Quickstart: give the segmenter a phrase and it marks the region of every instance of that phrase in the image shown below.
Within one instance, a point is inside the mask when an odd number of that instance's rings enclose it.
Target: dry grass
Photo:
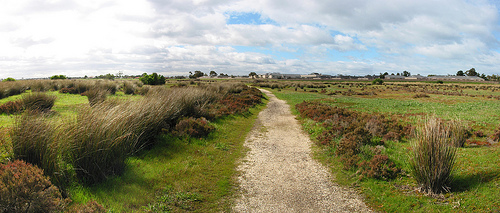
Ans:
[[[442,121],[436,118],[430,118],[416,133],[416,138],[415,143],[413,146],[413,156],[411,156],[410,163],[411,172],[416,181],[420,184],[423,191],[431,193],[438,193],[449,190],[448,187],[451,181],[455,162],[455,157],[456,149],[450,145],[450,133],[448,128],[446,128]]]

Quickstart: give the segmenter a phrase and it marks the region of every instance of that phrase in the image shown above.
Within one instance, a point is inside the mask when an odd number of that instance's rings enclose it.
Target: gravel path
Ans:
[[[245,141],[245,145],[250,149],[239,168],[242,174],[239,178],[241,195],[236,201],[233,211],[238,212],[371,212],[355,192],[339,186],[333,182],[326,168],[311,158],[310,139],[302,130],[298,122],[292,114],[286,102],[278,99],[273,94],[266,90],[261,90],[271,98],[267,108],[258,114],[258,119]]]

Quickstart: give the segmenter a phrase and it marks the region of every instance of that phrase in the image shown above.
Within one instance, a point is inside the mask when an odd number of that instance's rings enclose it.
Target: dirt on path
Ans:
[[[239,178],[241,196],[237,198],[233,211],[238,212],[370,212],[359,196],[351,190],[339,186],[333,182],[327,168],[311,158],[311,142],[308,135],[303,132],[298,122],[291,113],[289,106],[285,101],[277,99],[272,93],[266,90],[262,90],[270,99],[266,109],[261,111],[253,128],[246,139],[245,144],[250,150],[238,169],[242,173]]]

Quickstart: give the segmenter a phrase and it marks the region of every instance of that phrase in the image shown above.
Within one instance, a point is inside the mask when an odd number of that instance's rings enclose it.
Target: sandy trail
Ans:
[[[238,212],[370,212],[358,195],[351,190],[341,187],[334,183],[326,168],[311,158],[310,139],[302,130],[298,122],[292,114],[289,107],[285,101],[277,99],[273,94],[266,90],[261,90],[271,98],[267,108],[258,114],[258,119],[246,139],[245,144],[250,150],[238,169],[242,174],[239,178],[241,196],[236,201],[233,211]]]

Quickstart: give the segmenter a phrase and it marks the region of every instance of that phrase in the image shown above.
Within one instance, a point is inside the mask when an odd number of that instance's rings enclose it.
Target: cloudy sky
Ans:
[[[355,75],[379,74],[384,72],[397,73],[406,70],[414,74],[454,74],[459,70],[467,70],[473,67],[480,73],[491,74],[500,74],[500,24],[499,13],[500,3],[495,0],[296,0],[244,0],[238,1],[216,0],[3,0],[0,9],[0,77],[29,78],[47,77],[57,74],[72,76],[96,75],[122,72],[129,75],[157,72],[167,76],[188,75],[189,71],[200,70],[207,73],[211,70],[232,75],[246,75],[250,72],[312,73]]]

